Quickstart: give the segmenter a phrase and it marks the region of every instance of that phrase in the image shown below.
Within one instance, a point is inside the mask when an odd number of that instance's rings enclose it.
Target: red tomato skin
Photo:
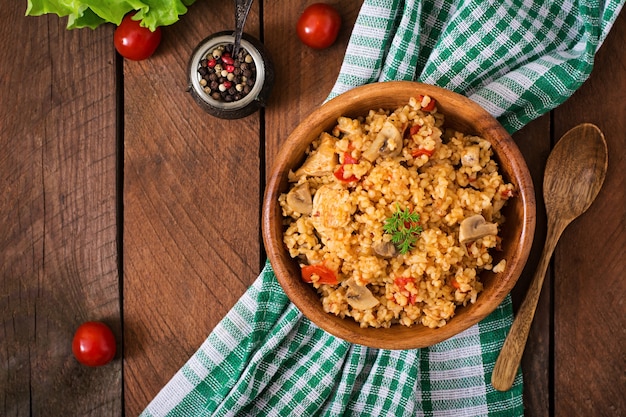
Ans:
[[[162,35],[160,26],[153,33],[149,28],[141,27],[139,21],[132,20],[133,13],[125,16],[120,24],[116,29],[114,35],[114,45],[119,54],[128,59],[138,61],[146,59],[153,55],[160,43]]]
[[[89,321],[80,325],[76,331],[72,343],[72,351],[77,360],[84,365],[92,367],[102,366],[108,363],[114,358],[116,351],[116,343],[114,335],[110,328],[106,324],[96,321]]]
[[[423,111],[432,112],[435,108],[436,104],[436,100],[431,97],[431,102],[430,100],[429,104],[422,108]],[[420,95],[417,96],[417,101],[421,103],[422,99],[423,101],[424,96]]]
[[[351,182],[359,180],[354,174],[347,178],[344,178],[344,166],[350,164],[357,164],[359,160],[353,158],[349,152],[344,152],[344,163],[334,172],[334,176],[339,180],[343,182]]]
[[[345,178],[344,177],[344,165],[342,165],[334,172],[334,176],[340,181],[348,183],[351,182],[357,181],[359,179],[354,175],[349,176],[351,177]]]
[[[415,158],[422,156],[420,155],[425,155],[429,157],[430,157],[434,154],[434,150],[427,150],[425,149],[419,148],[411,152],[411,155]]]
[[[307,7],[303,12],[297,22],[296,28],[297,34],[301,41],[306,45],[314,49],[323,49],[332,45],[337,38],[341,25],[341,17],[337,10],[332,6],[324,3],[314,3]]]
[[[301,272],[303,281],[308,283],[312,283],[311,275],[315,274],[320,277],[317,283],[324,284],[336,285],[338,281],[334,271],[322,264],[317,265],[306,265],[302,267]]]

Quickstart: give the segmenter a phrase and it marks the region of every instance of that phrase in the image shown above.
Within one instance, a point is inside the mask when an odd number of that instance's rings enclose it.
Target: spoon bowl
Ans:
[[[595,125],[587,123],[576,126],[567,132],[557,144],[548,159],[544,175],[543,194],[548,217],[558,216],[561,222],[571,221],[585,212],[595,199],[601,188],[605,177],[608,161],[607,146],[602,133]]]
[[[599,128],[592,124],[583,123],[566,132],[556,145],[548,158],[544,174],[543,191],[547,217],[547,235],[545,245],[536,271],[531,282],[528,292],[518,312],[495,365],[492,376],[492,386],[499,391],[506,391],[511,388],[523,353],[539,298],[548,264],[559,239],[565,228],[588,209],[597,196],[605,179],[608,162],[607,146],[603,135]]]

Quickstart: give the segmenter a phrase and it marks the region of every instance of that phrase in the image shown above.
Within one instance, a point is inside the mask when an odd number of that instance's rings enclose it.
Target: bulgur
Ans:
[[[297,258],[303,270],[303,279],[313,285],[319,293],[324,310],[341,317],[351,317],[363,327],[388,327],[395,323],[409,326],[419,323],[432,328],[441,327],[454,315],[456,306],[474,302],[482,289],[479,277],[482,270],[504,271],[506,264],[502,260],[494,266],[491,252],[500,245],[498,231],[505,220],[500,211],[507,199],[514,195],[514,186],[504,181],[492,156],[491,144],[485,139],[444,128],[444,116],[433,107],[431,98],[419,96],[393,111],[372,110],[362,118],[340,117],[331,132],[324,132],[312,143],[303,166],[289,174],[290,190],[279,197],[285,224],[284,243],[292,258]],[[398,211],[419,214],[419,232],[407,253],[401,253],[384,228],[385,222]],[[459,240],[460,224],[472,217],[486,232]]]

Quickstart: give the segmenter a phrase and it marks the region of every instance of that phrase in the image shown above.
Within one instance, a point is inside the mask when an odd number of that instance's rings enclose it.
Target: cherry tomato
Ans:
[[[116,351],[116,343],[115,338],[110,328],[105,323],[94,321],[90,321],[82,324],[77,329],[72,342],[72,350],[74,355],[79,362],[85,365],[94,367],[104,365],[108,363],[114,358]]]
[[[297,35],[304,44],[315,49],[323,49],[332,45],[336,40],[341,24],[341,18],[339,13],[333,6],[323,3],[315,3],[305,8],[296,25]]]
[[[161,28],[158,26],[154,32],[147,28],[140,26],[140,21],[131,20],[134,12],[125,16],[120,24],[116,29],[114,35],[114,45],[119,54],[128,59],[137,61],[147,59],[154,53],[161,41]]]

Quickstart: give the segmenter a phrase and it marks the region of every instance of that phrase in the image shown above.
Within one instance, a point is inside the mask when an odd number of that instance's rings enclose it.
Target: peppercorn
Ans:
[[[241,99],[250,93],[255,83],[256,77],[256,68],[252,56],[242,47],[236,57],[232,55],[233,49],[233,44],[219,45],[211,51],[199,62],[198,73],[202,79],[201,84],[210,90],[206,93],[216,100],[228,102],[236,101]]]

